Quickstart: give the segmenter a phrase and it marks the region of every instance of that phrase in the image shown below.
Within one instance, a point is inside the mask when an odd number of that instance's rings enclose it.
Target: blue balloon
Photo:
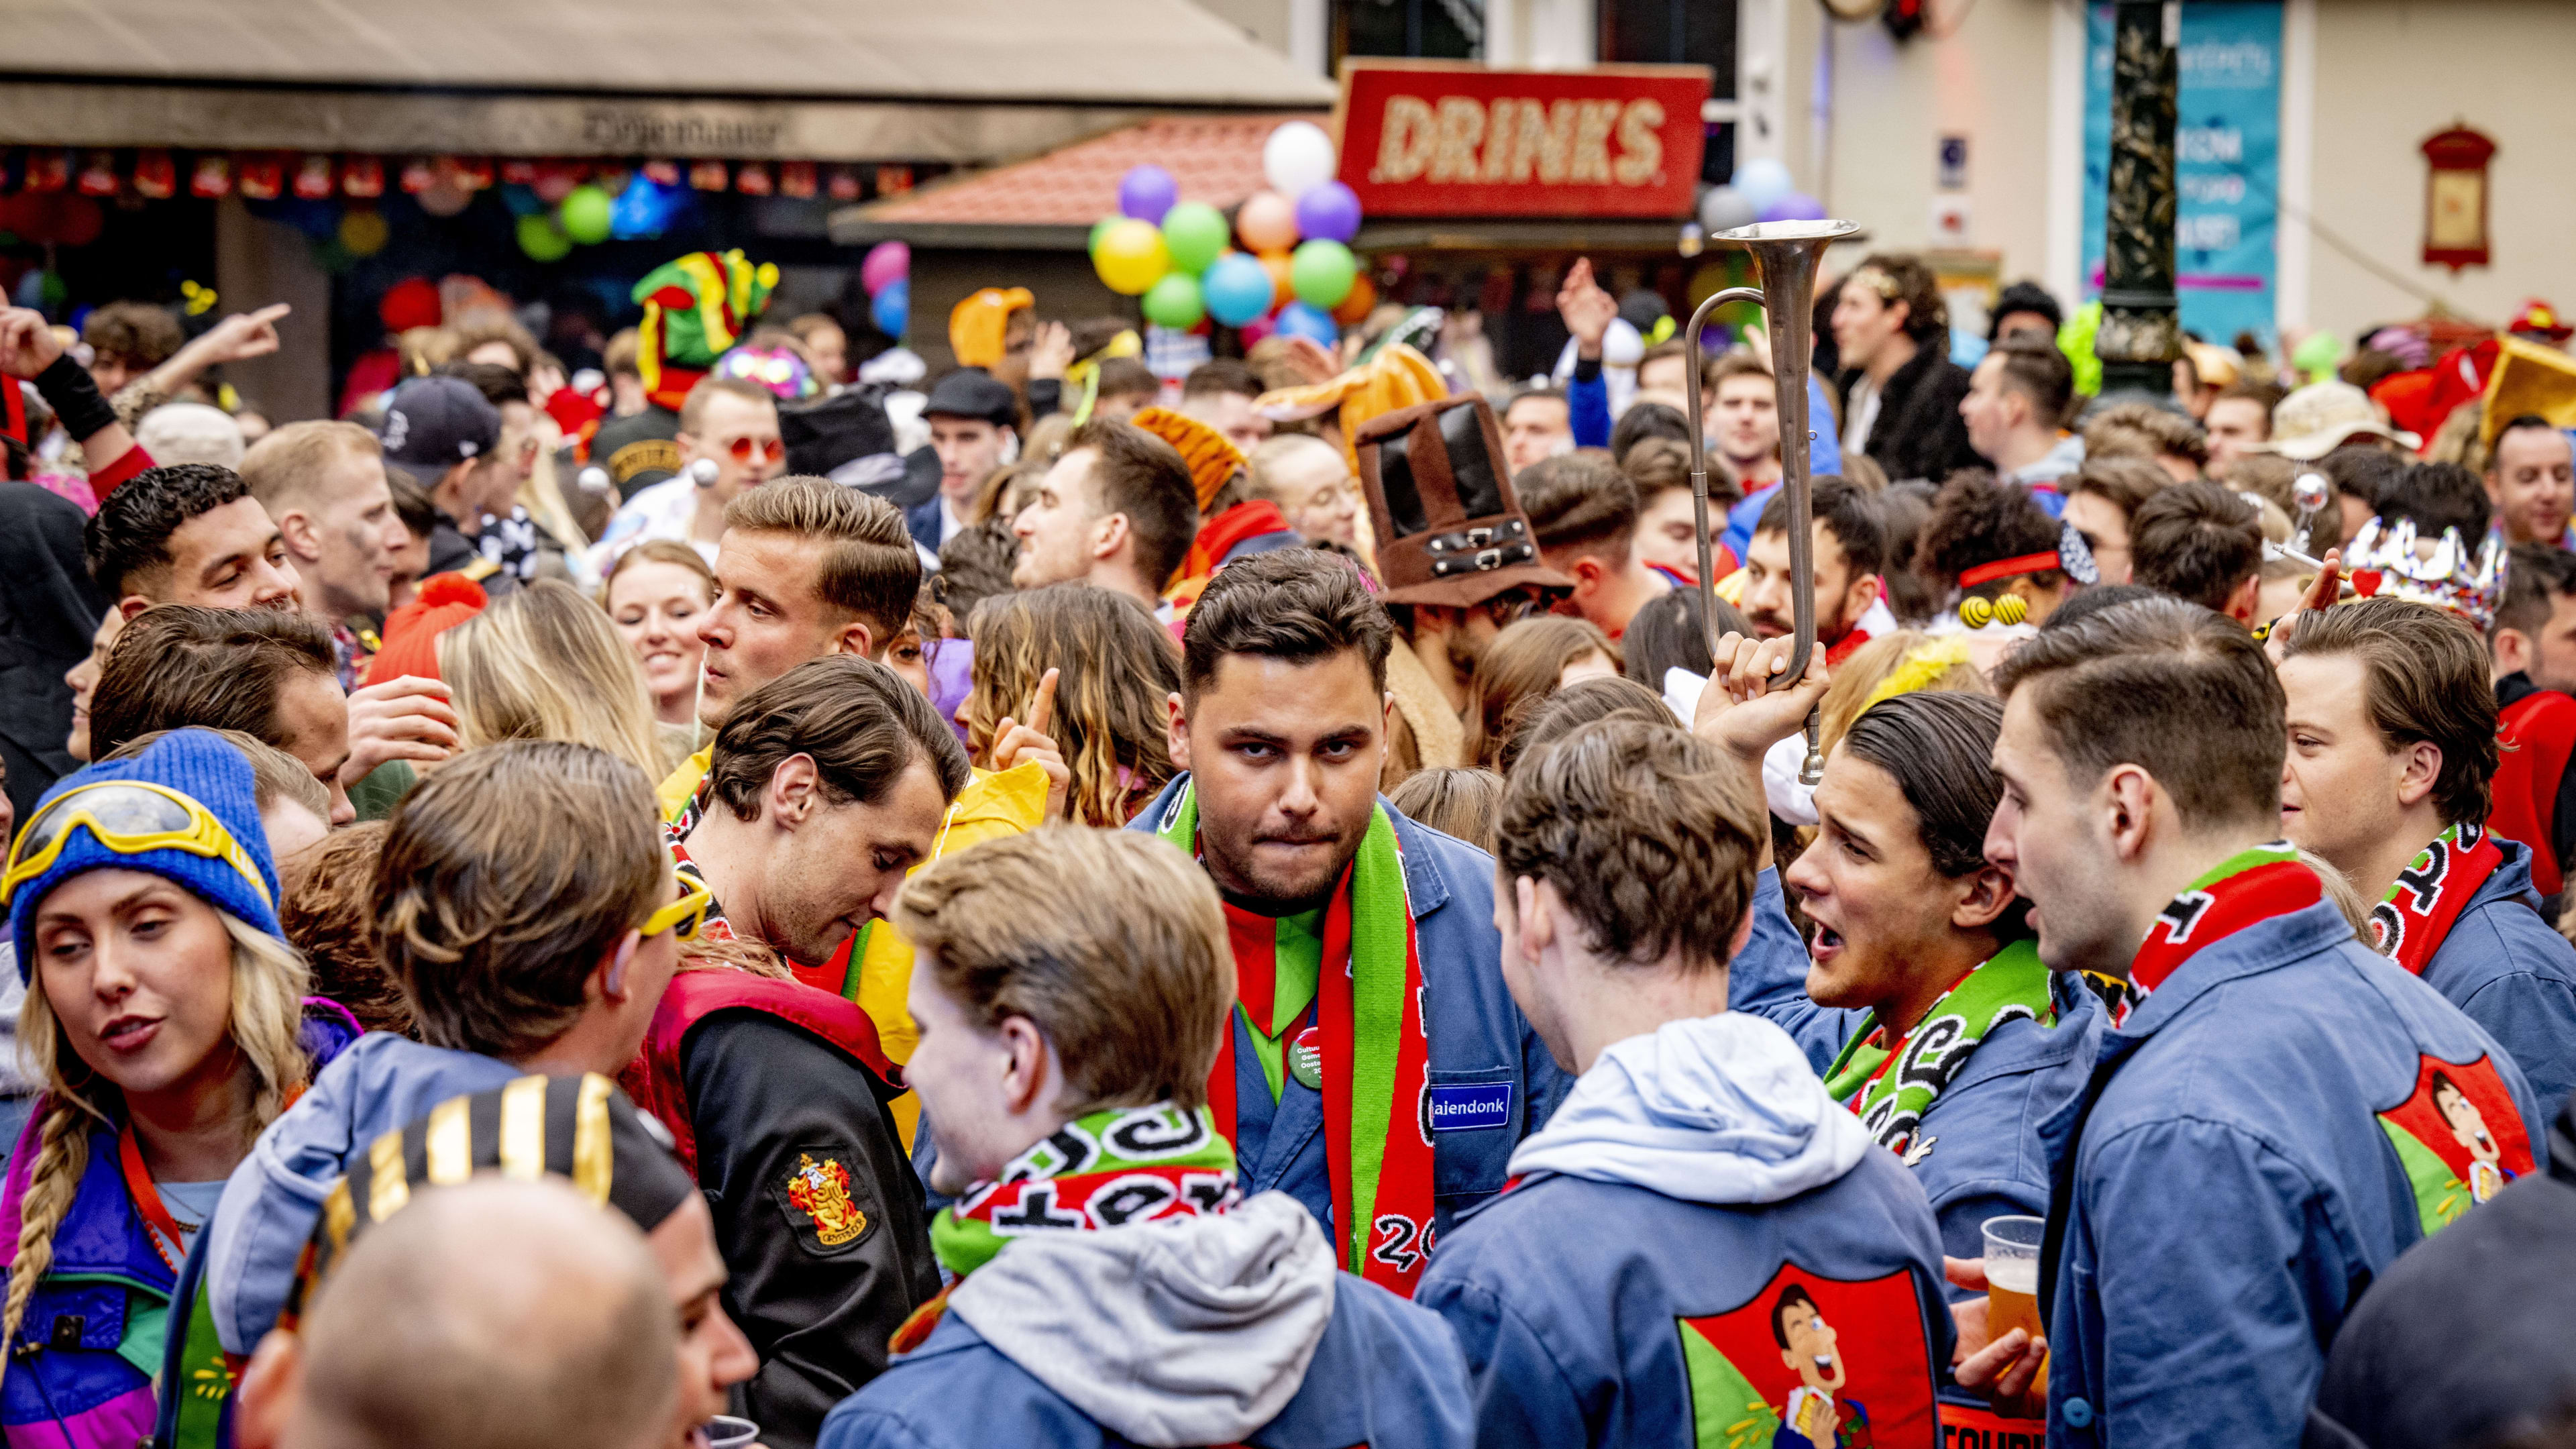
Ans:
[[[1339,327],[1327,312],[1302,301],[1293,302],[1281,310],[1275,322],[1275,335],[1286,337],[1306,337],[1328,348],[1335,346],[1341,337]]]
[[[1794,178],[1780,161],[1766,157],[1748,160],[1736,169],[1730,183],[1753,207],[1757,214],[1766,210],[1775,202],[1791,194],[1795,188]]]
[[[909,311],[909,279],[901,279],[889,283],[878,291],[870,305],[871,319],[878,330],[891,337],[902,339],[907,328]]]
[[[1208,267],[1200,280],[1207,311],[1217,322],[1237,328],[1268,313],[1275,299],[1270,275],[1257,258],[1238,252],[1221,256]]]
[[[619,239],[645,239],[659,237],[668,229],[675,214],[684,203],[684,193],[679,186],[663,187],[648,179],[639,170],[615,200],[611,215],[612,235]]]

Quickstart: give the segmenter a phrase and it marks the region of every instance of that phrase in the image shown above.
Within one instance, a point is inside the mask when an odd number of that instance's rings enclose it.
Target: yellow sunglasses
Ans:
[[[113,780],[75,787],[36,811],[19,834],[0,882],[0,902],[6,902],[21,884],[44,874],[56,862],[76,827],[86,827],[94,839],[116,854],[132,855],[170,848],[225,862],[237,870],[264,902],[275,903],[255,861],[205,805],[179,792],[145,781]]]
[[[667,931],[674,932],[676,941],[696,940],[713,903],[712,891],[702,884],[684,889],[678,899],[651,914],[639,929],[640,936],[648,939]]]

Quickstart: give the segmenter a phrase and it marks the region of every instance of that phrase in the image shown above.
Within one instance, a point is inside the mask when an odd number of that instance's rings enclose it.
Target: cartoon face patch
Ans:
[[[1677,1319],[1698,1449],[1859,1449],[1935,1442],[1938,1433],[1932,1372],[1919,1291],[1912,1275],[1901,1269],[1878,1279],[1856,1282],[1828,1279],[1787,1264],[1749,1301],[1722,1314]]]
[[[2423,1232],[2428,1235],[2451,1223],[2473,1206],[2490,1200],[2506,1183],[2533,1170],[2534,1161],[2522,1119],[2510,1093],[2487,1056],[2459,1065],[2423,1056],[2414,1089],[2406,1101],[2379,1113],[2379,1120],[2404,1165],[2413,1188]]]
[[[800,1146],[791,1169],[771,1185],[772,1193],[802,1244],[809,1252],[830,1256],[855,1245],[869,1233],[872,1221],[853,1199],[849,1149],[835,1145]]]

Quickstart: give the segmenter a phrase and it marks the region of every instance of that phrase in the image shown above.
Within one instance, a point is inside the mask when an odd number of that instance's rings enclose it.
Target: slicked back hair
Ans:
[[[2446,823],[2484,823],[2492,808],[2492,778],[2499,764],[2498,714],[2487,653],[2473,627],[2454,614],[2431,605],[2393,597],[2376,597],[2302,613],[2286,647],[2285,657],[2352,655],[2364,665],[2364,704],[2373,725],[2391,752],[2421,741],[2435,744],[2443,757],[2431,797]]]
[[[2104,609],[2063,628],[2046,628],[2004,656],[1993,674],[1997,691],[2007,700],[2025,688],[2072,788],[2087,791],[2117,764],[2133,764],[2143,769],[2172,796],[2188,830],[2259,824],[2277,831],[2280,783],[2286,755],[2285,697],[2272,666],[2248,631],[2225,616],[2175,598],[2156,598]]]
[[[1385,610],[1369,592],[1355,566],[1325,551],[1291,548],[1251,556],[1217,572],[1188,617],[1183,642],[1182,694],[1191,703],[1212,683],[1224,658],[1234,655],[1268,656],[1300,665],[1317,662],[1348,650],[1358,650],[1369,670],[1373,689],[1382,692],[1395,629]]]
[[[920,692],[885,666],[853,655],[833,655],[806,662],[746,695],[729,713],[713,744],[708,776],[715,796],[738,820],[759,820],[763,793],[779,765],[799,753],[811,757],[826,797],[838,803],[877,803],[915,759],[928,763],[945,799],[953,801],[970,776],[966,756],[952,729]]]
[[[332,676],[337,663],[328,629],[303,613],[264,609],[237,610],[164,603],[139,613],[120,632],[104,665],[92,699],[91,748],[93,759],[104,759],[128,741],[153,732],[190,727],[237,731],[282,749],[289,741],[277,724],[276,701],[284,687],[302,673]]]
[[[881,651],[907,622],[922,576],[921,562],[900,511],[886,500],[815,476],[790,476],[747,489],[725,507],[725,528],[783,534],[814,541],[824,546],[816,569],[815,592],[824,603],[845,611],[870,627],[871,651]]]

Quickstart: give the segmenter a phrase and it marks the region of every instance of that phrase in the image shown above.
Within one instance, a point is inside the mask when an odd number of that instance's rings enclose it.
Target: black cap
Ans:
[[[931,391],[923,410],[924,418],[943,415],[989,422],[998,427],[1014,426],[1017,419],[1017,406],[1011,389],[979,368],[962,368],[942,378]]]
[[[388,403],[381,438],[388,461],[433,481],[458,463],[486,456],[498,445],[501,428],[500,413],[473,384],[456,377],[432,376],[408,379],[398,385]]]

